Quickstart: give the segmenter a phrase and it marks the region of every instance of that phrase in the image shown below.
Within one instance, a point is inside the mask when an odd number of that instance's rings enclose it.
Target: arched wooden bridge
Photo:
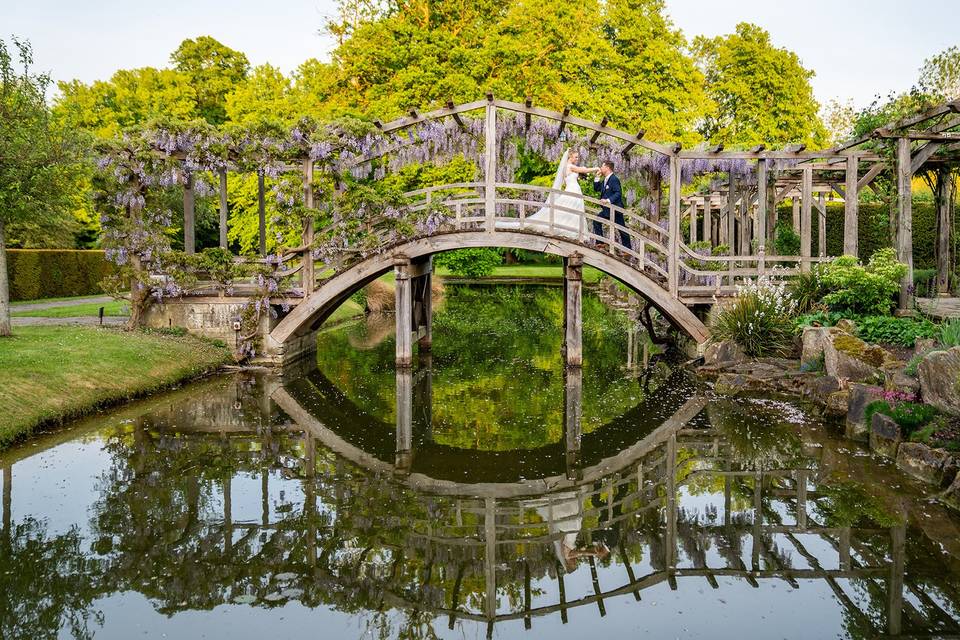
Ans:
[[[307,335],[355,291],[393,269],[397,275],[397,364],[409,365],[414,336],[423,348],[430,348],[430,256],[453,249],[480,247],[526,249],[562,257],[565,265],[566,315],[566,362],[574,366],[580,364],[580,319],[581,267],[586,264],[614,277],[648,300],[662,315],[702,347],[710,333],[695,308],[735,294],[738,283],[771,272],[782,278],[808,268],[823,257],[766,255],[766,227],[769,211],[765,160],[815,158],[801,150],[746,153],[757,161],[758,187],[752,192],[744,189],[728,206],[744,215],[731,216],[728,231],[740,240],[735,245],[744,248],[721,255],[704,255],[690,246],[681,235],[681,165],[702,156],[723,157],[716,152],[681,153],[679,145],[668,147],[606,126],[561,113],[490,97],[486,100],[455,106],[378,125],[383,132],[393,133],[434,120],[453,119],[462,125],[461,113],[484,111],[484,181],[435,185],[406,194],[406,213],[439,212],[440,222],[429,230],[401,237],[385,226],[380,236],[374,223],[375,246],[318,264],[309,247],[315,235],[310,223],[304,230],[304,247],[284,265],[288,272],[300,271],[304,298],[268,332],[267,350],[283,354],[285,345]],[[669,194],[666,217],[660,215],[659,194],[655,199],[655,210],[642,214],[635,208],[610,207],[613,214],[622,214],[625,224],[617,224],[595,197],[497,179],[497,125],[499,112],[523,114],[528,124],[533,117],[556,121],[560,135],[567,126],[589,131],[591,145],[601,139],[618,141],[620,156],[627,157],[635,150],[665,156],[669,176],[665,185]],[[306,204],[312,206],[312,161],[303,162]],[[697,223],[693,206],[686,211],[695,230]],[[383,156],[383,152],[360,159],[359,165]],[[582,208],[570,206],[570,196],[583,201]],[[538,210],[547,210],[548,216],[533,217]]]

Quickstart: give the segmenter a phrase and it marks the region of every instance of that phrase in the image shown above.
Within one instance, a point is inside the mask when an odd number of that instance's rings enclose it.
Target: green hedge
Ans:
[[[53,250],[9,249],[7,253],[7,259],[11,300],[29,300],[45,298],[103,294],[101,281],[116,270],[113,264],[107,261],[102,250]]]
[[[889,222],[889,206],[876,203],[861,203],[859,207],[858,227],[859,253],[860,259],[865,261],[878,249],[892,246]],[[915,269],[928,269],[935,268],[936,210],[932,201],[913,199],[913,231],[914,265]],[[827,219],[826,238],[828,255],[842,255],[843,247],[843,229],[844,207],[842,202],[827,202]],[[817,252],[819,221],[820,217],[814,208],[811,233],[811,246],[815,256]],[[792,210],[790,206],[781,206],[778,211],[779,219],[792,224]]]

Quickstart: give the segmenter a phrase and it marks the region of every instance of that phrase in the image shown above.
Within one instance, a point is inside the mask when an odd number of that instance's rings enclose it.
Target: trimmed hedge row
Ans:
[[[103,250],[54,250],[8,249],[7,260],[11,300],[30,300],[44,298],[103,294],[100,282],[107,276],[115,273],[115,266],[107,261]]]
[[[859,207],[858,226],[858,246],[860,260],[866,260],[878,249],[892,246],[889,222],[889,206],[876,203],[861,203]],[[915,269],[935,269],[936,209],[933,202],[913,199],[913,248]],[[844,208],[842,202],[826,202],[827,216],[826,238],[828,255],[841,255],[843,248],[843,230]],[[817,252],[818,225],[820,217],[815,208],[811,227],[812,237],[811,247],[815,256]],[[781,206],[778,210],[779,219],[792,223],[792,208]],[[960,231],[960,226],[954,232]]]

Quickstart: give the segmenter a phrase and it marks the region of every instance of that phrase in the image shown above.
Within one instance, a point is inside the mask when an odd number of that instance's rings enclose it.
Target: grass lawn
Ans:
[[[79,416],[98,408],[152,392],[215,369],[231,360],[230,350],[190,336],[179,337],[156,333],[132,332],[103,328],[55,326],[17,327],[13,337],[0,339],[0,443],[3,447],[18,438],[29,434],[38,426]]]
[[[16,311],[15,306],[10,313],[12,317],[44,317],[59,318],[93,316],[97,316],[100,306],[104,307],[104,316],[125,316],[129,314],[128,302],[123,301],[112,301],[104,303],[88,303],[59,307],[21,311]]]
[[[355,301],[348,299],[329,316],[326,321],[328,323],[333,323],[358,317],[364,315],[364,309]]]

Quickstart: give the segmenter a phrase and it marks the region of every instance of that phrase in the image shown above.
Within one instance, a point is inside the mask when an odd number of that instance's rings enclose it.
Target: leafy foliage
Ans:
[[[775,229],[775,240],[774,242],[776,254],[782,256],[799,256],[801,239],[790,222],[782,220],[777,222]]]
[[[435,265],[447,268],[455,275],[464,277],[475,278],[483,277],[491,274],[496,267],[502,264],[503,259],[501,254],[498,250],[490,248],[467,248],[441,253],[435,257]]]
[[[714,340],[733,340],[749,355],[755,357],[786,354],[793,347],[794,327],[792,317],[795,313],[796,304],[787,292],[783,283],[775,282],[766,277],[760,277],[756,283],[741,287],[736,298],[718,313],[712,324],[712,332]]]
[[[950,348],[960,346],[960,318],[952,318],[947,320],[941,325],[938,337],[939,343],[945,347]]]
[[[809,83],[814,73],[804,68],[797,54],[771,44],[769,33],[756,25],[739,23],[734,34],[712,38],[699,37],[694,41],[694,48],[705,70],[707,92],[716,105],[716,111],[705,118],[702,130],[704,137],[715,143],[748,145],[773,142],[780,143],[797,142],[820,146],[827,135],[818,114],[819,107]]]
[[[866,342],[877,344],[893,344],[912,348],[918,338],[931,338],[937,334],[937,326],[926,318],[919,319],[907,317],[877,316],[864,316],[855,319],[858,336]]]
[[[877,400],[868,404],[865,409],[865,419],[869,425],[873,416],[878,413],[891,417],[904,431],[904,435],[908,437],[918,429],[931,422],[938,414],[937,409],[930,405],[920,403],[904,401],[891,403],[885,400]]]
[[[885,248],[876,252],[866,266],[861,265],[855,257],[843,256],[823,265],[820,270],[820,282],[831,291],[822,300],[833,309],[868,315],[884,315],[889,313],[894,302],[893,297],[899,291],[900,281],[908,267],[896,260],[893,249]]]

